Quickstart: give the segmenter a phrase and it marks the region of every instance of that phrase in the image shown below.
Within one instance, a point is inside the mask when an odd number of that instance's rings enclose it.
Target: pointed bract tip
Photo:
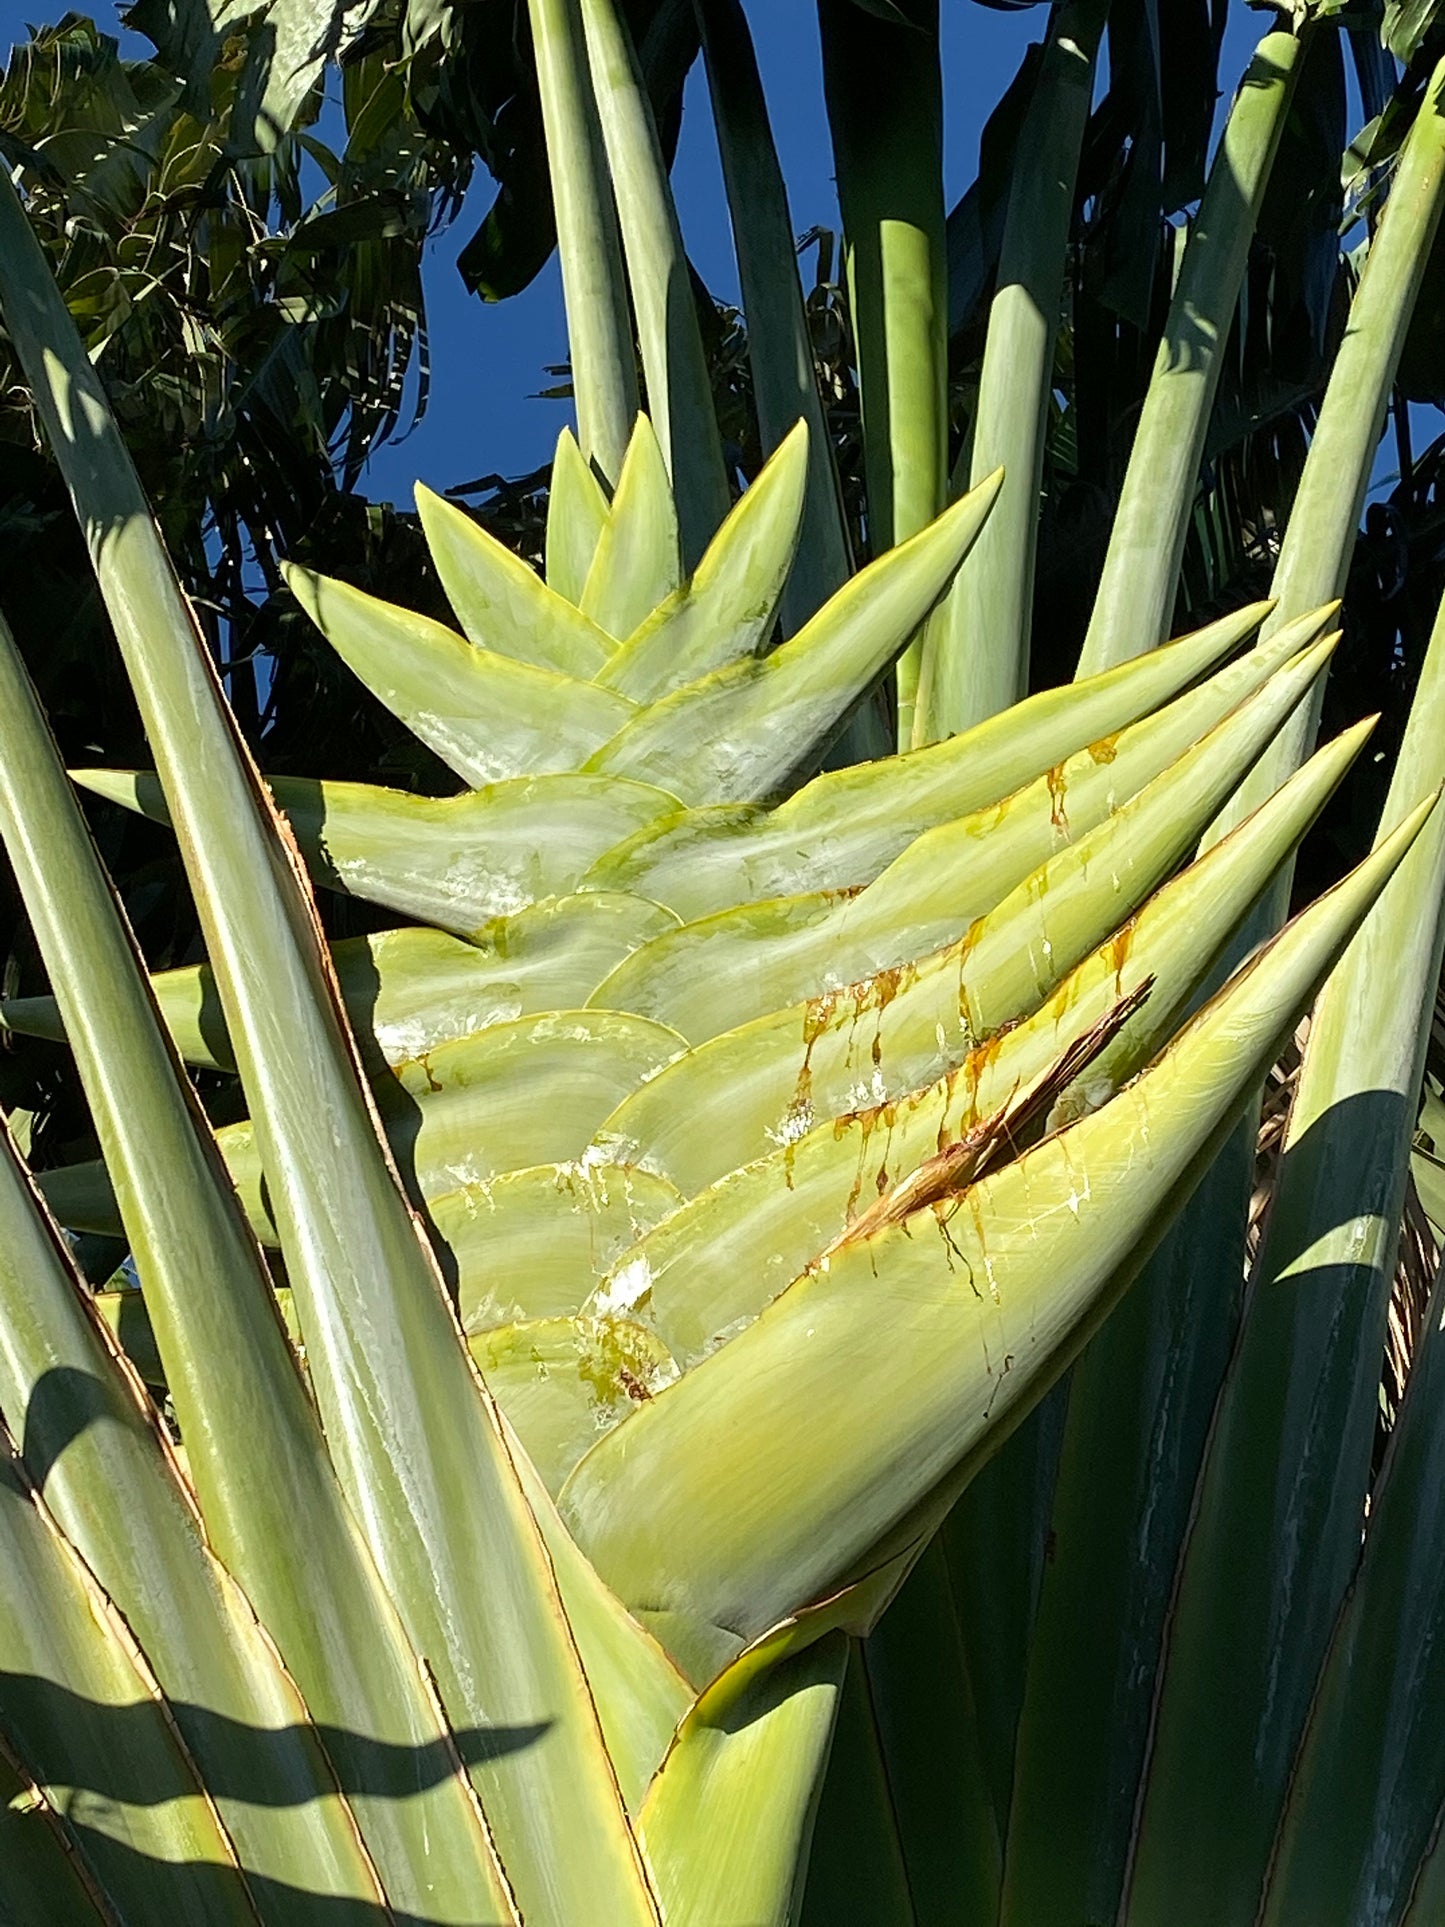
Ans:
[[[460,506],[418,479],[413,486],[414,500],[425,531],[429,522],[434,520],[439,515],[446,516],[455,521],[472,522],[470,518]]]
[[[629,438],[627,454],[631,454],[633,447],[650,443],[661,453],[661,444],[654,425],[646,411],[640,410],[637,415]]]
[[[1312,624],[1316,630],[1323,630],[1342,608],[1342,598],[1334,598],[1304,612],[1294,620],[1301,625]]]
[[[303,565],[288,560],[281,563],[281,572],[286,585],[302,608],[315,620],[321,585],[325,578]]]
[[[69,769],[67,773],[72,783],[106,799],[133,808],[140,773],[135,771],[94,767]]]
[[[1379,719],[1378,714],[1363,717],[1340,731],[1330,742],[1320,746],[1328,749],[1332,744],[1351,745],[1351,754],[1357,754],[1359,750],[1372,734]]]

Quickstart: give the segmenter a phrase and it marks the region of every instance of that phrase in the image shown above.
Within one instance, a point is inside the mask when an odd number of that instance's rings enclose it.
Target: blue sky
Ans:
[[[565,359],[566,337],[556,261],[518,298],[489,308],[466,296],[454,267],[455,256],[491,199],[492,184],[483,176],[453,229],[430,244],[427,283],[432,327],[433,393],[445,398],[404,441],[379,451],[372,459],[368,487],[378,496],[403,496],[417,475],[440,487],[491,472],[524,473],[547,460],[569,404],[532,398],[546,384],[545,365]],[[824,113],[814,0],[746,0],[789,196],[795,232],[838,224],[837,203]],[[945,75],[945,176],[950,205],[974,177],[982,125],[1048,16],[1046,6],[1005,13],[964,0],[943,0]],[[724,300],[738,297],[726,202],[701,67],[689,79],[673,182],[689,253],[710,288]],[[1223,70],[1232,86],[1268,19],[1234,1]]]
[[[489,178],[479,178],[454,229],[431,244],[428,283],[432,325],[434,389],[447,398],[403,443],[378,452],[372,463],[373,486],[388,494],[408,486],[413,473],[462,481],[494,469],[522,473],[548,459],[568,404],[531,398],[547,381],[543,368],[566,357],[566,336],[556,258],[521,297],[490,307],[466,298],[452,263],[494,192]],[[751,0],[748,9],[797,232],[839,224],[823,98],[814,0]],[[981,125],[1046,16],[1046,8],[1006,14],[959,0],[945,0],[947,72],[954,81],[947,104],[946,169],[950,198],[962,192],[974,174]],[[699,65],[689,78],[673,180],[685,237],[694,265],[721,299],[739,298],[727,209],[703,73]]]
[[[455,270],[455,256],[480,219],[495,189],[481,169],[459,219],[428,245],[425,274],[432,333],[432,406],[412,434],[374,454],[364,487],[376,498],[406,499],[418,475],[440,489],[491,472],[521,475],[547,460],[569,405],[535,398],[547,381],[546,365],[565,359],[566,339],[555,259],[521,297],[490,307],[467,295]],[[795,231],[838,224],[822,98],[814,0],[747,0],[749,13],[790,196]],[[943,0],[945,43],[945,173],[950,202],[972,179],[983,122],[1048,15],[1045,6],[1004,13],[963,0]],[[737,282],[726,207],[703,76],[697,68],[689,81],[674,183],[689,251],[709,286],[723,298],[737,298]],[[1233,0],[1222,72],[1230,90],[1268,18]],[[0,45],[25,37],[27,21],[59,18],[65,0],[0,0]],[[98,0],[93,15],[105,30],[115,30],[117,13],[111,0]]]

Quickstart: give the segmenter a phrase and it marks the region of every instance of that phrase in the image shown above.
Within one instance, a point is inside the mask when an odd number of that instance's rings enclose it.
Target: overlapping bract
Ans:
[[[467,637],[331,583],[294,576],[305,607],[355,671],[479,787],[439,800],[291,779],[275,789],[318,881],[425,915],[431,925],[343,943],[334,960],[403,1179],[428,1216],[483,1372],[554,1490],[591,1449],[800,1279],[874,1195],[989,1118],[1132,990],[1153,992],[1063,1103],[1070,1116],[1124,1082],[1161,1047],[1207,965],[1174,905],[1227,892],[1220,944],[1348,765],[1364,734],[1343,737],[1200,871],[1167,881],[1329,657],[1325,610],[1218,669],[1264,611],[1261,606],[1069,692],[1042,696],[950,742],[778,793],[891,661],[948,581],[989,506],[987,487],[854,581],[792,642],[770,652],[772,621],[796,538],[807,449],[801,424],[740,502],[689,582],[679,580],[675,527],[650,425],[640,418],[616,500],[599,515],[587,568],[558,535],[581,606],[541,580],[459,511],[421,491],[427,534]],[[156,978],[159,1008],[184,1056],[210,1068],[234,1065],[208,967]],[[62,1220],[81,1229],[122,1229],[103,1166],[49,1172],[41,1182]],[[256,1135],[242,1123],[217,1139],[256,1232],[277,1242]],[[89,787],[164,818],[165,800],[154,777],[81,772]],[[60,1035],[55,1006],[38,999],[5,1009],[11,1025]],[[698,760],[729,741],[746,747],[720,782]],[[870,1136],[888,1144],[877,1170],[866,1168]],[[118,1299],[119,1327],[141,1329]]]
[[[1048,692],[942,745],[796,784],[943,592],[992,500],[987,486],[854,580],[787,644],[768,647],[796,533],[806,438],[795,432],[684,581],[649,426],[641,420],[615,500],[593,505],[593,554],[552,532],[574,600],[549,587],[443,502],[426,501],[425,522],[465,636],[334,585],[296,576],[298,594],[344,659],[475,787],[439,801],[323,781],[275,785],[313,878],[425,920],[334,949],[335,976],[397,1172],[427,1225],[516,1488],[510,1598],[544,1583],[526,1534],[540,1534],[574,1658],[529,1635],[530,1706],[556,1704],[565,1764],[523,1776],[479,1762],[470,1771],[507,1882],[537,1894],[552,1828],[568,1833],[565,1896],[602,1880],[631,1919],[663,1918],[708,1875],[694,1776],[725,1773],[736,1701],[766,1724],[763,1777],[787,1814],[819,1770],[840,1677],[835,1631],[873,1625],[992,1438],[1055,1377],[1137,1268],[1157,1227],[1421,827],[1428,799],[1358,873],[1308,912],[1169,1043],[1214,959],[1359,751],[1367,725],[1331,743],[1233,835],[1181,872],[1200,835],[1317,677],[1332,648],[1326,608],[1232,662],[1263,606],[1065,692]],[[209,965],[155,978],[156,1011],[190,1063],[243,1074]],[[96,1306],[144,1379],[164,1387],[185,1334],[148,1290],[103,1292]],[[298,1226],[275,1209],[266,1133],[245,1122],[216,1135],[252,1230],[290,1257]],[[63,1224],[130,1232],[135,1188],[97,1164],[44,1173],[41,1189]],[[408,1841],[358,1802],[344,1761],[339,1778],[392,1901],[405,1894]],[[153,1849],[232,1860],[253,1886],[265,1850],[221,1815],[214,1846],[171,1835]],[[164,819],[175,792],[147,773],[83,772],[90,788]],[[278,1295],[298,1359],[313,1360],[311,1287]],[[10,1026],[63,1036],[60,1002],[6,1006]],[[366,1511],[368,1434],[359,1410],[347,1500]],[[374,1539],[385,1587],[409,1528],[403,1520]],[[352,1394],[315,1354],[342,1415]],[[32,1777],[60,1790],[40,1739]],[[436,1824],[462,1827],[441,1782]],[[178,1804],[176,1828],[214,1824]]]

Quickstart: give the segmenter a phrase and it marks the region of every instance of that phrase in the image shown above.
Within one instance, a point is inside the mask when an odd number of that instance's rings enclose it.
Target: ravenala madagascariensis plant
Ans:
[[[174,826],[207,943],[204,966],[146,977],[10,638],[0,631],[0,825],[54,993],[6,1006],[8,1025],[68,1041],[104,1158],[31,1177],[9,1135],[0,1142],[0,1645],[1,1913],[16,1920],[583,1923],[1429,1921],[1445,1748],[1425,1714],[1437,1666],[1434,1506],[1444,1441],[1432,1318],[1378,1477],[1371,1464],[1385,1305],[1440,938],[1443,626],[1431,649],[1375,849],[1283,927],[1281,872],[1370,732],[1312,743],[1349,542],[1440,193],[1441,80],[1419,102],[1329,391],[1275,594],[1162,647],[1210,387],[1163,356],[1135,455],[1194,437],[1149,532],[1121,517],[1141,597],[1110,596],[1079,681],[1017,702],[1036,481],[981,466],[957,501],[879,511],[893,542],[850,575],[778,221],[748,233],[760,389],[776,402],[770,462],[729,512],[675,217],[626,31],[606,0],[531,8],[556,184],[581,436],[558,443],[542,578],[437,495],[418,504],[456,630],[300,569],[290,587],[341,659],[465,785],[448,798],[257,774],[17,195],[0,191],[0,307],[79,515],[154,754],[154,770],[79,772],[86,786]],[[1242,1292],[1251,1107],[1266,1070],[1313,1002],[1311,1035],[1268,1229]],[[710,0],[701,17],[733,189],[779,186],[737,8]],[[1018,235],[985,418],[1008,448],[1034,449],[1048,354],[1003,352],[1054,272]],[[858,250],[878,280],[858,327],[926,327],[929,227]],[[908,650],[906,752],[816,773],[889,673]],[[1038,86],[1084,86],[1104,8],[1060,7]],[[140,1289],[90,1291],[57,1226],[123,1234]],[[1227,319],[1246,248],[1201,220],[1191,296]],[[408,922],[328,947],[311,885],[370,899]],[[1247,94],[1216,166],[1270,167],[1267,104]],[[865,407],[928,370],[896,335],[862,358]],[[942,424],[916,392],[891,411],[876,482]],[[249,1117],[213,1133],[184,1069],[236,1074]],[[1303,42],[1270,34],[1252,84],[1283,113]],[[833,5],[822,12],[836,99],[863,44]],[[879,150],[930,199],[903,126]]]

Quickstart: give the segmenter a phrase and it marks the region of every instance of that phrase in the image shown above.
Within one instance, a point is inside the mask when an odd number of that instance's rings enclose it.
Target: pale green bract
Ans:
[[[1083,1740],[1059,1729],[1091,1521],[1111,1545],[1123,1513],[1090,1511],[1090,1458],[1124,1457],[1113,1399],[1168,1402],[1153,1277],[1129,1291],[1324,983],[1292,1135],[1330,1149],[1289,1165],[1261,1268],[1275,1292],[1334,1237],[1350,1182],[1331,1118],[1359,1089],[1400,1094],[1370,1171],[1376,1290],[1388,1274],[1427,996],[1440,967],[1442,624],[1372,854],[1241,963],[1238,937],[1370,735],[1365,721],[1233,802],[1327,673],[1335,603],[1292,593],[1032,697],[908,753],[825,771],[826,755],[926,627],[923,697],[959,687],[949,636],[990,575],[934,623],[1007,481],[990,474],[775,635],[816,566],[818,452],[801,420],[722,519],[713,434],[688,459],[701,353],[662,296],[681,251],[627,38],[606,0],[532,5],[553,149],[614,176],[623,245],[585,229],[602,176],[580,183],[560,225],[569,284],[607,298],[573,343],[595,447],[560,444],[541,576],[439,496],[419,503],[456,629],[297,569],[292,589],[338,656],[467,786],[440,800],[359,784],[260,778],[231,718],[98,383],[8,186],[0,187],[0,305],[79,515],[149,737],[155,771],[79,771],[87,788],[175,827],[209,961],[146,977],[13,644],[0,623],[0,825],[54,993],[0,1005],[0,1022],[73,1049],[104,1160],[30,1175],[8,1132],[0,1140],[0,1919],[527,1927],[914,1927],[932,1919],[1075,1920],[1094,1862],[1077,1841],[1050,1857],[1049,1792],[1079,1779]],[[1445,1759],[1391,1697],[1391,1615],[1428,1651],[1434,1552],[1410,1537],[1410,1506],[1440,1486],[1434,1351],[1413,1380],[1358,1578],[1306,1614],[1313,1643],[1217,1720],[1221,1772],[1277,1703],[1289,1716],[1268,1798],[1217,1855],[1239,1919],[1363,1921],[1318,1869],[1336,1836],[1410,1892],[1440,1889],[1434,1829]],[[1206,1915],[1169,1910],[1196,1725],[1208,1710],[1231,1542],[1254,1546],[1246,1591],[1274,1610],[1247,1474],[1299,1425],[1268,1398],[1304,1351],[1279,1300],[1248,1313],[1187,1554],[1165,1687],[1127,1864],[1114,1814],[1098,1834],[1129,1927]],[[1036,1583],[1018,1699],[994,1726],[976,1632],[954,1615],[987,1552],[989,1485],[1030,1467],[1028,1416],[1075,1362],[1045,1512],[1077,1530]],[[1368,1441],[1379,1322],[1360,1308],[1316,1338],[1324,1394]],[[604,357],[628,268],[655,411],[617,432],[627,380]],[[90,1290],[58,1227],[123,1235],[140,1289]],[[327,947],[311,888],[361,895],[411,921]],[[250,1116],[212,1132],[182,1065],[238,1076]],[[1371,1835],[1353,1762],[1408,1794]],[[1357,1556],[1365,1471],[1332,1530]],[[949,1776],[919,1768],[944,1720]],[[707,6],[710,58],[732,29]]]

